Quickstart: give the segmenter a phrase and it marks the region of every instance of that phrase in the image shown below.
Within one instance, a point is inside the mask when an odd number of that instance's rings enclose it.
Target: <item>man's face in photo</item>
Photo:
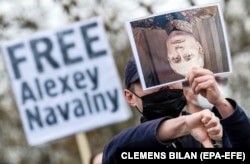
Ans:
[[[174,71],[174,72],[179,74],[185,76],[187,72],[191,70],[192,67],[199,67],[203,68],[204,66],[204,52],[202,47],[200,43],[196,40],[192,34],[182,31],[174,31],[172,32],[171,32],[166,41],[168,59],[171,67]]]

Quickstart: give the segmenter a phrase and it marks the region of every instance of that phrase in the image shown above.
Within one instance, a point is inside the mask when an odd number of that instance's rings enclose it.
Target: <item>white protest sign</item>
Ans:
[[[106,125],[126,120],[131,117],[131,112],[124,98],[122,87],[115,63],[107,40],[101,19],[97,17],[81,22],[79,22],[58,30],[53,30],[36,34],[26,39],[12,41],[2,44],[4,56],[10,78],[13,91],[29,145],[33,146],[71,135],[78,132],[86,131]]]

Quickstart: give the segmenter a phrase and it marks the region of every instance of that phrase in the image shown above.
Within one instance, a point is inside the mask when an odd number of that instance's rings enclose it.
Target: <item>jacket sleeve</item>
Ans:
[[[116,159],[115,154],[116,153],[118,149],[127,148],[151,148],[149,147],[155,148],[164,146],[167,143],[164,143],[160,142],[157,138],[157,129],[161,122],[169,118],[167,117],[163,117],[165,118],[161,118],[145,122],[121,132],[117,135],[104,147],[103,156],[103,164],[106,164],[115,163]]]
[[[244,109],[239,106],[234,100],[227,98],[227,99],[234,108],[235,110],[233,114],[227,118],[221,119],[221,123],[223,127],[223,129],[228,137],[231,143],[232,147],[250,147],[250,120],[249,118],[244,111]],[[216,108],[212,109],[216,111],[215,113],[219,113],[218,112]]]

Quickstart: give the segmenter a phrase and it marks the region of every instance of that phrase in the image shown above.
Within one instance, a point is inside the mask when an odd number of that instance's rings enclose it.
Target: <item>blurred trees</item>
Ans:
[[[125,21],[143,16],[195,5],[211,3],[211,1],[199,0],[179,0],[177,4],[175,0],[161,0],[157,1],[151,0],[140,0],[136,1],[130,0],[125,1],[111,0],[52,0],[48,1],[40,0],[35,1],[33,0],[22,1],[14,0],[0,0],[0,38],[1,42],[29,36],[39,31],[54,29],[59,28],[68,24],[93,17],[100,16],[103,20],[111,48],[122,83],[123,81],[123,71],[127,58],[132,55],[132,52],[125,27]],[[0,150],[0,163],[13,164],[73,164],[80,164],[81,160],[79,154],[76,141],[74,136],[72,136],[55,141],[36,147],[31,147],[27,145],[19,114],[11,91],[10,84],[1,52],[0,55]],[[212,2],[218,2],[221,4],[226,23],[226,27],[232,58],[233,70],[233,74],[229,76],[228,84],[229,96],[237,99],[246,109],[250,109],[249,100],[250,94],[249,90],[250,86],[249,68],[250,62],[250,56],[249,52],[250,46],[250,16],[250,2],[247,0],[238,1],[230,0],[220,0]],[[94,153],[101,151],[106,142],[118,132],[139,122],[139,114],[133,110],[134,117],[127,121],[117,124],[96,129],[86,133],[89,139],[91,150]]]

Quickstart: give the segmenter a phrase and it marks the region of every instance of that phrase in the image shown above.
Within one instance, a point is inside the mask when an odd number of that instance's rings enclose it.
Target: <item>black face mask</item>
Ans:
[[[176,117],[180,115],[181,112],[186,104],[186,99],[183,93],[183,90],[181,89],[164,89],[157,92],[147,95],[140,97],[142,100],[143,107],[143,111],[142,113],[147,120],[150,120],[166,116]]]

